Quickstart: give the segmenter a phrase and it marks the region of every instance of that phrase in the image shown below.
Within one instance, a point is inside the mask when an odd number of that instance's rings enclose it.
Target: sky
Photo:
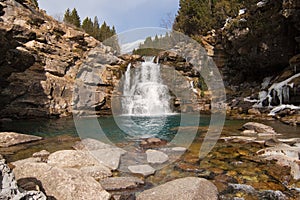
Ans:
[[[93,19],[96,15],[98,18],[101,25],[104,20],[110,26],[115,26],[117,33],[119,33],[137,28],[150,27],[160,27],[162,23],[162,19],[169,19],[168,15],[174,18],[178,10],[179,0],[38,0],[39,6],[42,9],[46,10],[47,14],[55,17],[60,16],[62,17],[66,9],[69,8],[71,9],[76,8],[82,21],[86,17],[90,17]]]

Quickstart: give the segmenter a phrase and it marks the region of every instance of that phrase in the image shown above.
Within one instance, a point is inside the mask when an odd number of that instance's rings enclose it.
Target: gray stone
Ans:
[[[154,174],[156,170],[152,167],[149,165],[135,165],[131,166],[128,166],[129,171],[132,173],[136,174],[140,174],[144,176],[148,176]]]
[[[102,149],[90,151],[90,152],[97,161],[102,164],[108,167],[113,170],[114,170],[118,169],[120,162],[121,155],[125,154],[124,153],[124,151],[116,148],[111,148],[113,149]]]
[[[121,156],[127,152],[122,149],[112,145],[106,144],[98,140],[87,138],[75,144],[73,147],[74,148],[78,150],[82,150],[89,151],[94,158],[104,165],[114,170],[118,168],[119,166]]]
[[[137,195],[137,200],[178,200],[218,200],[218,191],[215,185],[205,179],[193,177],[186,177],[188,178],[183,178],[168,182],[164,184],[145,191]]]
[[[110,191],[128,189],[132,189],[144,184],[144,181],[138,178],[134,177],[113,177],[111,178],[107,178],[100,181],[100,183],[105,190],[109,190]]]
[[[150,163],[156,163],[161,164],[167,162],[169,159],[168,155],[167,155],[164,153],[160,151],[154,150],[150,150],[152,149],[146,151],[147,158],[147,161]]]
[[[35,136],[31,135],[22,134],[13,132],[0,132],[0,147],[8,147],[24,143],[26,143],[41,140],[42,140],[42,137]]]
[[[106,192],[96,180],[89,176],[84,176],[78,169],[64,168],[64,169],[49,165],[45,163],[33,163],[29,162],[18,165],[13,169],[17,179],[33,178],[33,177],[40,181],[42,185],[39,186],[44,188],[47,195],[52,196],[57,199],[63,200],[84,199],[106,200],[110,199],[110,194]]]

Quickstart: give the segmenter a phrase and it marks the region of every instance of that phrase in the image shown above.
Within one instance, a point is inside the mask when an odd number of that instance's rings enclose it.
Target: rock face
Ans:
[[[195,200],[218,200],[218,192],[216,187],[210,182],[205,179],[192,177],[188,177],[186,178],[178,179],[145,191],[141,193],[137,196],[137,200],[172,200],[176,199]]]
[[[0,195],[0,199],[5,199],[3,200],[10,199],[28,199],[37,200],[45,200],[47,199],[45,195],[41,192],[37,191],[26,191],[22,190],[22,193],[20,190],[17,185],[17,182],[13,173],[10,169],[5,163],[5,160],[1,159],[3,160],[0,160],[0,173],[1,182]]]
[[[99,85],[98,89],[101,93],[100,97],[93,102],[94,106],[100,104],[105,97],[106,100],[101,107],[104,113],[109,107],[104,103],[109,102],[109,91],[112,89],[113,83],[119,76],[120,70],[120,66],[116,66],[118,58],[114,57],[112,53],[112,49],[107,47],[88,35],[69,26],[58,22],[41,11],[24,1],[5,0],[0,2],[0,58],[1,62],[0,85],[0,117],[18,118],[39,117],[62,116],[70,115],[72,111],[72,94],[74,90],[74,85],[76,77],[85,76],[85,86],[91,83],[96,85],[90,87],[92,96],[96,93],[97,83]],[[91,74],[84,72],[94,66],[100,74],[101,72],[101,81],[93,82]],[[88,55],[87,54],[91,49],[96,49]],[[75,99],[75,105],[79,105],[77,103],[78,99]],[[93,56],[99,57],[96,59],[91,59]],[[88,56],[90,60],[84,61]]]
[[[37,136],[23,134],[12,132],[0,132],[0,147],[8,147],[13,146],[19,144],[31,142],[35,141],[42,140],[42,138]]]
[[[222,31],[223,38],[222,41],[225,52],[228,54],[228,63],[231,67],[227,70],[231,73],[237,72],[238,76],[231,78],[231,81],[240,82],[251,79],[253,80],[250,81],[262,79],[277,71],[277,72],[282,70],[289,65],[289,59],[295,55],[299,46],[299,41],[298,36],[300,31],[299,26],[299,20],[296,20],[300,13],[298,1],[283,1],[285,0],[276,2],[270,1],[266,2],[263,6],[257,6],[254,3],[248,7],[245,13],[236,17],[228,22]]]

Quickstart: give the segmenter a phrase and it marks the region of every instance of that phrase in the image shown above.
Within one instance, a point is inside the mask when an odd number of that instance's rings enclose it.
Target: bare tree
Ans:
[[[53,14],[52,17],[58,21],[61,22],[63,21],[63,13],[55,13],[57,14]]]
[[[166,13],[165,17],[161,19],[160,27],[168,29],[172,29],[172,28],[174,21],[175,17],[171,12],[167,12],[169,13]]]

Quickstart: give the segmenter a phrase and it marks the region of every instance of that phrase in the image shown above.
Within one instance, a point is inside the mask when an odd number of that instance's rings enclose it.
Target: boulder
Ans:
[[[20,144],[31,142],[35,141],[42,140],[42,137],[35,136],[31,135],[22,134],[13,132],[0,132],[0,147],[8,147]]]
[[[112,172],[111,171],[108,167],[101,165],[97,165],[95,166],[89,166],[81,167],[80,170],[84,175],[90,176],[94,178],[94,179],[98,181],[99,180],[112,176]]]
[[[149,165],[131,165],[133,166],[128,166],[129,171],[132,173],[136,174],[140,174],[146,177],[147,176],[154,174],[156,170],[152,167]]]
[[[21,191],[18,187],[17,182],[13,173],[9,167],[5,164],[5,160],[1,159],[3,160],[0,160],[0,177],[1,181],[0,194],[0,199],[5,199],[3,200],[10,199],[26,199],[41,200],[45,200],[47,199],[44,193],[39,191],[24,191],[22,188]]]
[[[265,133],[276,134],[275,130],[271,127],[260,123],[254,122],[249,122],[243,125],[243,127],[244,129],[249,130],[253,130],[257,132],[258,133]]]
[[[193,200],[218,200],[218,191],[215,185],[205,179],[201,178],[191,177],[186,177],[188,178],[183,178],[168,182],[164,184],[145,191],[137,195],[137,200],[172,200],[176,199]]]
[[[92,156],[101,163],[106,166],[114,170],[118,168],[119,166],[121,156],[126,153],[126,151],[122,149],[115,146],[104,143],[98,140],[93,139],[89,138],[86,138],[79,142],[74,145],[73,148],[80,150],[89,151]]]
[[[85,199],[93,199],[106,200],[110,199],[110,194],[105,191],[98,182],[91,177],[82,175],[82,174],[78,169],[64,168],[64,169],[46,164],[47,163],[40,163],[28,162],[20,165],[17,163],[12,163],[15,165],[14,172],[17,179],[25,179],[35,177],[39,182],[39,187],[44,189],[45,193],[49,196],[62,200]]]
[[[154,165],[154,163],[161,164],[167,162],[169,159],[168,155],[166,155],[166,154],[162,152],[157,150],[152,150],[150,149],[146,151],[147,159],[147,160],[149,163],[153,163]]]
[[[144,184],[144,181],[138,178],[134,177],[113,177],[111,178],[107,178],[100,181],[100,183],[104,189],[110,191],[128,189],[133,189],[140,186]]]
[[[63,168],[72,168],[76,167],[78,168],[88,166],[92,166],[97,165],[100,163],[87,151],[67,150],[63,150],[52,153],[48,158],[48,160],[47,162],[49,165],[58,167]]]

